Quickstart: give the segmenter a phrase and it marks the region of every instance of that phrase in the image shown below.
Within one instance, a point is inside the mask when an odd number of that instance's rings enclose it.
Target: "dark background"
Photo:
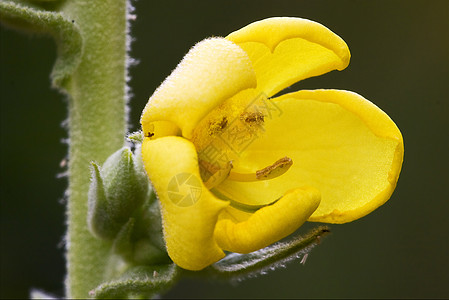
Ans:
[[[397,188],[389,202],[365,218],[343,225],[331,225],[332,234],[310,254],[304,267],[297,261],[280,270],[236,284],[206,279],[184,279],[162,297],[209,298],[264,298],[449,298],[449,192],[448,158],[449,8],[449,1],[146,1],[135,2],[137,17],[131,30],[136,40],[132,46],[131,56],[140,60],[140,64],[131,69],[133,97],[131,101],[130,131],[138,130],[140,113],[152,92],[171,71],[192,45],[208,36],[223,36],[254,21],[273,16],[296,16],[318,21],[342,37],[348,44],[353,57],[348,68],[341,72],[334,72],[296,84],[291,90],[306,88],[336,88],[356,91],[386,111],[402,131],[405,143],[405,160]],[[56,176],[64,170],[59,166],[68,149],[62,141],[67,135],[61,124],[67,115],[65,98],[50,87],[49,75],[55,58],[55,44],[50,38],[30,36],[0,28],[1,107],[1,281],[0,297],[28,297],[31,287],[62,295],[65,270],[62,241],[65,229],[63,196],[67,180]]]

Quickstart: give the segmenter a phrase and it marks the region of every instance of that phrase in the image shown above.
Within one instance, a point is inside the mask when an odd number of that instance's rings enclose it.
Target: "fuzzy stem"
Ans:
[[[66,298],[87,298],[90,291],[105,280],[104,276],[111,245],[96,238],[89,232],[87,225],[87,198],[90,179],[90,161],[102,164],[110,154],[123,146],[127,123],[126,96],[127,26],[127,0],[104,0],[100,1],[81,0],[77,1],[66,1],[62,8],[63,13],[78,26],[83,38],[83,52],[80,64],[74,73],[62,84],[69,97],[69,189],[69,198],[67,210],[68,221],[67,244],[67,259]]]

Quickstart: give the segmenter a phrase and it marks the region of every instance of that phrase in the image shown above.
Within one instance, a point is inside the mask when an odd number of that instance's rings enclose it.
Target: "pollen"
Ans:
[[[260,170],[256,171],[256,177],[258,180],[263,179],[269,179],[277,177],[285,173],[290,167],[293,163],[292,159],[288,157],[284,157],[275,162],[275,163]]]
[[[261,125],[264,121],[264,115],[260,112],[245,112],[241,114],[240,119],[246,123],[251,124]]]
[[[211,121],[209,125],[208,134],[211,136],[216,135],[216,134],[221,132],[225,129],[228,124],[228,120],[226,116],[223,116],[221,120],[217,121]]]
[[[274,163],[260,170],[258,170],[254,173],[241,173],[230,171],[228,179],[235,181],[248,182],[252,181],[267,180],[275,178],[280,176],[287,172],[290,167],[291,167],[293,163],[292,159],[288,157],[285,157],[280,159]]]

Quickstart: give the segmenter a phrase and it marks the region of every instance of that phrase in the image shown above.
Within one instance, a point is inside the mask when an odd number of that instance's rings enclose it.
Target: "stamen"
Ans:
[[[216,189],[213,189],[212,192],[220,199],[225,200],[230,202],[230,206],[244,212],[250,213],[254,213],[258,210],[264,207],[266,207],[275,204],[280,198],[274,200],[269,203],[266,204],[254,205],[242,203],[227,197]]]
[[[145,137],[147,137],[151,138],[155,135],[154,130],[154,124],[150,124],[147,126],[148,131],[146,132],[145,133]]]
[[[292,159],[288,157],[285,157],[280,159],[271,165],[264,168],[253,173],[241,173],[230,171],[228,179],[235,181],[248,182],[255,181],[272,179],[282,175],[287,172],[293,163]]]
[[[242,203],[232,200],[230,202],[230,206],[242,211],[249,213],[254,213],[258,210],[264,207],[272,205],[276,203],[279,199],[277,199],[267,204],[259,205],[251,205]]]
[[[256,176],[258,180],[265,179],[271,179],[279,176],[285,173],[291,167],[293,163],[292,159],[288,157],[284,157],[275,162],[274,164],[256,172]]]
[[[209,172],[211,172],[208,174],[212,174],[204,183],[207,189],[211,189],[213,188],[225,180],[228,176],[232,168],[232,163],[231,161],[227,163],[225,167],[223,169],[219,169],[215,166],[207,162],[203,161],[200,161],[201,165]]]

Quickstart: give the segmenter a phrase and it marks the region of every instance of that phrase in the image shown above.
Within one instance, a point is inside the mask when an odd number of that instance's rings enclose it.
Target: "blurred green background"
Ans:
[[[334,72],[296,84],[290,90],[309,88],[335,88],[356,91],[386,111],[402,131],[405,143],[405,160],[397,188],[389,202],[368,216],[352,223],[331,226],[332,234],[310,254],[304,267],[297,261],[280,270],[238,283],[192,278],[182,280],[162,297],[208,298],[449,298],[449,162],[449,108],[449,1],[260,1],[141,1],[135,1],[137,18],[132,25],[133,41],[131,55],[141,62],[131,69],[131,86],[134,96],[131,101],[130,131],[138,130],[140,113],[152,92],[171,71],[192,45],[206,37],[223,36],[256,20],[274,16],[297,16],[320,22],[342,37],[348,44],[353,57],[348,68],[341,72]],[[0,293],[2,298],[26,298],[32,288],[39,288],[62,296],[65,271],[63,238],[65,230],[64,209],[66,179],[57,176],[65,171],[60,165],[68,149],[63,140],[68,136],[61,125],[67,115],[65,97],[51,89],[49,76],[56,54],[55,46],[51,38],[25,35],[2,27],[0,31],[1,107],[1,264]]]

